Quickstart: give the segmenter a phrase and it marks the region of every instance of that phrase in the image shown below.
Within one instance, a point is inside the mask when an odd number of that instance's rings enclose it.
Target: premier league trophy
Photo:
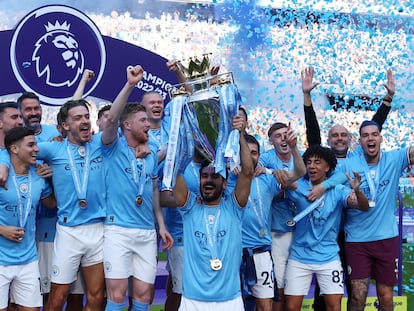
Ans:
[[[203,54],[201,61],[198,57],[190,58],[187,62],[181,61],[177,64],[187,78],[186,82],[172,87],[170,91],[171,100],[165,108],[165,115],[169,120],[165,122],[167,129],[165,129],[169,135],[167,153],[165,158],[163,184],[168,188],[172,187],[177,172],[183,169],[191,161],[195,147],[209,160],[213,162],[217,172],[225,176],[227,158],[232,158],[231,163],[237,163],[239,156],[239,140],[238,131],[232,131],[232,119],[238,112],[241,102],[241,98],[233,79],[232,73],[217,74],[215,66],[211,71],[209,54]]]

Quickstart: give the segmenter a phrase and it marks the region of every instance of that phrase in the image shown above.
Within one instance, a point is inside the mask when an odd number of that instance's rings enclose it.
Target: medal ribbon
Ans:
[[[74,183],[77,196],[79,200],[84,199],[86,199],[87,188],[89,175],[90,159],[90,152],[89,143],[85,143],[85,164],[82,168],[83,174],[82,181],[82,185],[79,178],[78,172],[75,165],[73,156],[69,146],[68,140],[66,148],[70,165],[71,171],[72,179]]]
[[[144,187],[146,182],[146,174],[145,159],[137,159],[135,158],[131,160],[131,161],[132,174],[133,180],[138,189],[137,197],[138,196],[142,196],[144,191]]]
[[[30,170],[29,169],[28,176],[28,185],[26,201],[26,205],[25,209],[24,206],[21,194],[22,194],[18,185],[16,175],[13,169],[12,165],[10,165],[11,175],[10,173],[15,188],[18,202],[19,214],[19,227],[24,228],[26,224],[31,208],[32,202],[31,196],[32,184],[32,179]]]
[[[264,229],[267,231],[265,226],[265,222],[263,208],[263,202],[261,196],[259,181],[258,180],[259,178],[255,177],[252,182],[255,184],[257,196],[257,200],[259,209],[257,209],[256,205],[250,198],[248,199],[259,222],[260,228],[259,233],[260,235],[260,230]]]
[[[375,179],[371,176],[368,163],[367,163],[365,158],[363,154],[361,154],[360,157],[361,162],[364,168],[364,171],[367,181],[370,191],[371,199],[369,200],[375,202],[376,196],[376,191],[379,185],[380,172],[379,161],[378,162],[376,166],[375,173]],[[381,155],[380,153],[380,157],[381,159]]]
[[[217,244],[217,229],[221,212],[220,208],[218,208],[218,211],[216,216],[215,217],[213,227],[213,231],[211,234],[210,227],[210,223],[208,219],[206,211],[207,207],[203,206],[204,217],[205,221],[207,237],[208,241],[209,250],[211,255],[211,259],[219,259],[218,255]]]

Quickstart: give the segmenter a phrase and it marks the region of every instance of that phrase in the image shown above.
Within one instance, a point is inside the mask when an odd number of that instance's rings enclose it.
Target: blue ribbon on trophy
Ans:
[[[220,130],[217,142],[215,165],[216,173],[220,173],[224,178],[226,175],[226,163],[225,158],[230,156],[231,167],[235,168],[240,163],[239,154],[239,132],[236,130],[232,130],[232,121],[235,115],[237,115],[240,107],[241,100],[237,88],[234,84],[226,84],[222,86],[217,86],[216,90],[219,95],[220,101]]]
[[[231,157],[235,159],[239,157],[238,143],[238,132],[231,134],[232,119],[237,114],[241,100],[237,88],[233,83],[232,73],[210,76],[208,75],[210,62],[206,54],[202,62],[191,60],[188,68],[181,67],[188,79],[185,84],[193,89],[191,94],[181,85],[172,87],[170,94],[172,101],[168,104],[171,111],[169,137],[166,161],[163,173],[163,186],[170,189],[175,183],[174,178],[177,172],[182,172],[191,160],[196,146],[208,160],[214,162],[217,172],[225,176],[226,170],[225,150],[232,150]],[[180,118],[173,116],[181,109]],[[176,109],[174,105],[181,105]]]
[[[176,162],[177,149],[180,149],[181,139],[181,135],[182,135],[180,127],[182,112],[183,105],[187,100],[187,96],[178,96],[173,98],[171,102],[168,104],[170,109],[171,115],[169,137],[168,142],[168,146],[166,156],[164,161],[163,178],[163,184],[167,189],[171,188],[175,164]]]

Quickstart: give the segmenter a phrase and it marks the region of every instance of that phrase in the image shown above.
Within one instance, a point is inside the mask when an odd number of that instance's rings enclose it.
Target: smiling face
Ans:
[[[68,116],[62,125],[67,132],[67,136],[69,141],[73,144],[80,145],[90,141],[91,137],[91,125],[90,116],[89,112],[87,108],[83,106],[76,106],[68,110]]]
[[[41,107],[40,103],[37,99],[33,98],[26,98],[22,100],[20,109],[25,125],[26,126],[33,129],[36,132],[40,131],[41,127],[42,110]]]
[[[130,115],[126,121],[125,121],[127,124],[126,128],[130,131],[131,135],[131,136],[138,144],[147,142],[148,141],[150,125],[147,114],[145,111],[137,111],[139,112],[131,113]]]
[[[206,166],[201,170],[200,175],[200,192],[203,199],[207,205],[217,205],[219,202],[227,185],[227,181],[218,173],[215,173],[215,168],[212,166]]]
[[[379,161],[381,143],[382,141],[382,137],[379,130],[377,126],[373,125],[368,125],[363,127],[360,131],[360,144],[364,152],[365,157],[368,163],[372,163],[373,164]]]
[[[157,93],[148,93],[143,96],[141,103],[146,109],[147,115],[148,113],[148,118],[151,124],[151,128],[158,128],[163,117],[164,105],[163,99],[161,95]]]
[[[291,147],[286,143],[288,127],[284,127],[273,131],[269,138],[269,142],[273,145],[278,155],[283,156],[290,155],[291,151]]]
[[[1,115],[0,120],[0,128],[3,132],[5,135],[11,129],[19,126],[23,126],[23,121],[21,113],[19,109],[10,107],[6,107]]]
[[[34,135],[30,135],[23,138],[23,139],[20,143],[20,150],[19,154],[22,160],[30,164],[31,165],[35,165],[36,163],[36,156],[39,151],[36,140]]]
[[[34,135],[29,135],[24,137],[10,146],[10,149],[12,156],[25,166],[36,165],[36,156],[39,151],[36,140]]]
[[[309,179],[314,185],[319,184],[325,180],[326,176],[330,169],[330,167],[327,161],[326,160],[315,155],[313,155],[308,158],[305,164],[306,164],[307,174],[308,172]]]
[[[328,139],[327,141],[329,146],[336,156],[340,158],[342,157],[346,157],[350,141],[350,136],[348,131],[344,126],[340,125],[334,125],[329,131],[328,135]]]

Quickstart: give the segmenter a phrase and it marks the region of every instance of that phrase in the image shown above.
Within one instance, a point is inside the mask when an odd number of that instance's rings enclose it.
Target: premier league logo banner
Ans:
[[[195,148],[214,164],[217,173],[226,175],[227,157],[232,161],[234,167],[239,161],[239,132],[232,129],[232,119],[238,112],[241,102],[241,98],[234,81],[231,73],[217,74],[210,75],[210,59],[206,53],[200,61],[196,58],[189,60],[188,64],[179,63],[181,69],[187,77],[187,83],[176,85],[172,90],[171,95],[172,99],[166,108],[169,119],[169,138],[163,173],[163,187],[170,188],[174,185],[174,177],[177,173],[183,171],[192,158]]]
[[[172,85],[177,84],[176,76],[166,68],[166,59],[147,50],[122,41],[101,35],[99,30],[90,18],[81,12],[68,6],[56,5],[51,5],[39,8],[29,13],[17,24],[15,30],[0,31],[0,64],[2,71],[0,78],[0,95],[5,95],[27,91],[31,91],[37,94],[43,103],[53,105],[61,105],[72,97],[81,79],[83,71],[87,69],[94,70],[96,78],[87,85],[84,94],[112,101],[125,81],[125,74],[127,66],[141,64],[145,71],[144,76],[130,97],[131,101],[138,101],[144,92],[155,91],[159,93],[166,99]]]

